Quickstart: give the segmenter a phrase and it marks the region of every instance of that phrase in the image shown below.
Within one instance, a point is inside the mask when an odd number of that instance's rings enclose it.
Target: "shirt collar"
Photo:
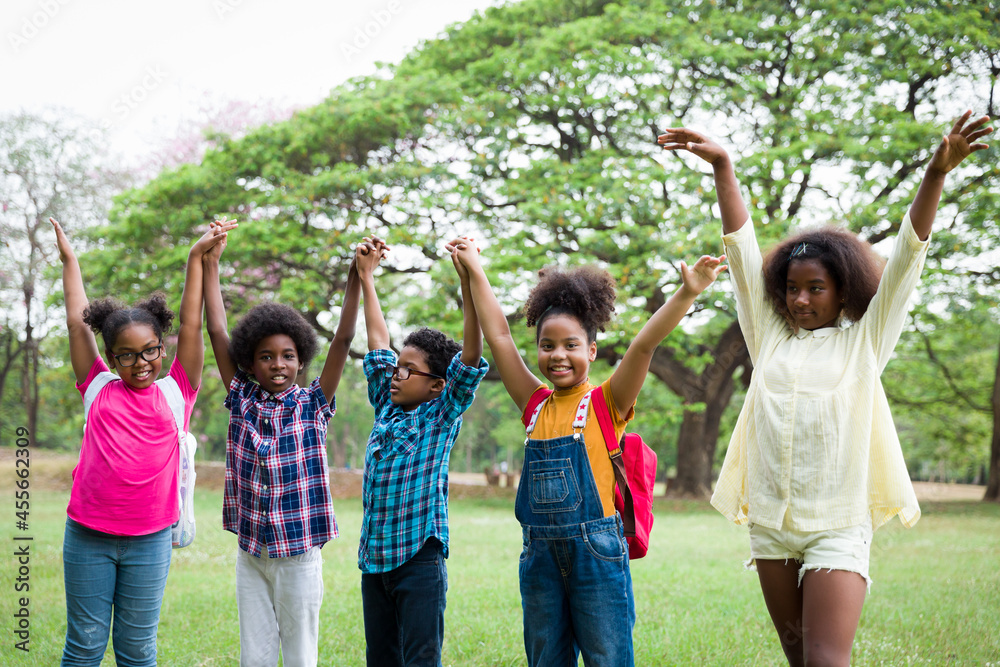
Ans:
[[[286,399],[291,397],[298,388],[298,384],[293,384],[287,389],[279,393],[274,394],[266,390],[258,383],[255,380],[254,382],[260,394],[260,400],[264,401],[271,400],[283,403]]]
[[[837,325],[814,330],[807,330],[803,328],[800,328],[795,332],[796,338],[803,339],[809,336],[816,338],[824,338],[838,333],[849,325],[845,326],[843,322],[837,323]]]

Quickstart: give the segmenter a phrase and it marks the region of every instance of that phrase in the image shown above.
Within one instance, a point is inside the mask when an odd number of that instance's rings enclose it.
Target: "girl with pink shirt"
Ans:
[[[71,363],[82,397],[101,372],[116,370],[118,377],[101,387],[90,406],[69,502],[63,549],[67,613],[67,633],[61,665],[100,665],[111,633],[118,666],[156,665],[156,639],[160,608],[171,557],[171,526],[178,520],[178,428],[165,395],[156,382],[166,356],[163,338],[175,317],[159,292],[130,308],[109,297],[88,304],[79,264],[60,224],[51,218],[61,259]],[[183,398],[185,430],[200,386],[204,355],[201,327],[202,295],[202,256],[225,242],[226,234],[235,224],[215,226],[193,245],[188,260],[176,354],[168,372]],[[101,356],[94,333],[103,335],[105,361]]]

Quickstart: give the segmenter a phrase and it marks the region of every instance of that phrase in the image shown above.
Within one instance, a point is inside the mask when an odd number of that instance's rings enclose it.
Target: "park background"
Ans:
[[[703,130],[730,149],[763,245],[800,226],[828,222],[846,225],[885,254],[922,174],[922,166],[953,119],[967,108],[996,117],[1000,103],[1000,10],[996,2],[789,2],[528,0],[508,4],[411,2],[360,3],[342,14],[301,2],[281,6],[251,0],[206,2],[182,22],[186,2],[158,21],[88,32],[81,3],[53,0],[4,9],[4,72],[16,86],[32,77],[37,89],[113,84],[92,106],[15,105],[31,96],[5,95],[1,124],[0,405],[3,445],[13,445],[15,427],[25,428],[59,476],[78,445],[83,418],[70,371],[50,215],[61,220],[81,259],[89,297],[113,294],[129,301],[160,288],[177,307],[188,248],[214,216],[228,215],[242,222],[223,258],[223,284],[231,322],[260,299],[275,299],[297,307],[327,341],[337,323],[351,248],[364,235],[377,232],[394,250],[376,280],[395,340],[421,324],[461,334],[460,290],[442,245],[459,233],[473,235],[530,366],[534,345],[518,309],[539,267],[597,262],[619,282],[619,316],[601,338],[592,380],[604,380],[644,321],[679,284],[678,262],[721,251],[711,176],[694,158],[660,152],[654,138],[664,127],[685,125]],[[997,498],[1000,491],[1000,227],[1000,169],[995,145],[950,174],[915,306],[884,380],[910,474],[917,480],[974,483],[991,502],[932,505],[957,533],[933,541],[934,513],[890,543],[927,540],[931,553],[905,552],[911,587],[962,563],[927,599],[955,601],[955,624],[905,635],[916,661],[963,663],[973,653],[949,650],[952,635],[980,643],[971,664],[997,660]],[[724,276],[655,353],[633,426],[659,454],[671,514],[657,526],[662,545],[654,599],[671,606],[652,656],[670,656],[680,634],[705,633],[706,647],[731,645],[733,628],[753,623],[764,651],[771,643],[753,578],[725,580],[745,593],[748,607],[697,621],[698,607],[724,604],[732,590],[699,573],[703,594],[685,590],[700,555],[696,526],[719,520],[704,506],[752,371],[736,320],[729,279]],[[452,471],[518,470],[523,431],[500,383],[491,375],[468,413],[452,458]],[[361,321],[327,441],[332,467],[344,471],[360,467],[372,415],[358,361],[366,349]],[[209,349],[201,395],[191,423],[202,462],[219,461],[225,449],[224,393]],[[907,624],[914,591],[901,584],[865,606],[881,626]],[[227,83],[198,89],[157,48],[165,41],[186,45],[183,52]],[[497,488],[456,514],[516,528],[509,498]],[[38,491],[57,528],[62,491],[55,481]],[[307,75],[311,93],[271,88]],[[79,69],[92,50],[117,67]],[[218,503],[200,514],[203,535],[214,526]],[[59,531],[46,523],[47,546],[58,560]],[[347,518],[338,549],[347,549],[358,533]],[[97,12],[129,16],[124,3],[103,2]],[[143,117],[162,128],[135,140]],[[512,545],[494,548],[516,563],[516,529]],[[84,46],[66,45],[71,32],[89,36]],[[745,546],[740,533],[729,554],[738,561]],[[694,618],[691,628],[674,625],[677,612]],[[237,91],[274,91],[274,96],[237,97]],[[500,605],[516,605],[516,580]],[[968,609],[993,609],[992,625]],[[690,660],[717,665],[708,649]],[[325,52],[314,56],[306,46],[323,39]],[[452,595],[450,624],[463,624]],[[352,578],[350,557],[334,576]],[[54,55],[47,72],[30,65]],[[906,656],[886,649],[889,665]],[[856,656],[878,664],[879,651]],[[680,655],[662,664],[693,664]],[[969,547],[961,559],[948,550]]]

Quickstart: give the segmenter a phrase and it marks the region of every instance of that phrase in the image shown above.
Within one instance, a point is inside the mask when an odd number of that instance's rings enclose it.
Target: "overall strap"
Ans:
[[[625,437],[624,433],[620,442],[616,438],[609,408],[602,391],[599,387],[593,391],[595,412],[603,434],[623,502],[622,518],[626,535],[635,535],[635,520],[634,499],[628,484],[623,457]]]
[[[553,392],[550,390],[540,390],[533,395],[525,409],[525,415],[528,415],[528,411],[534,406],[528,419],[526,425],[526,433],[529,437],[533,431],[539,415],[544,404],[548,398]],[[579,439],[581,433],[585,427],[587,422],[588,410],[590,402],[590,392],[583,395],[583,397],[578,405],[572,425],[574,432],[574,438]]]

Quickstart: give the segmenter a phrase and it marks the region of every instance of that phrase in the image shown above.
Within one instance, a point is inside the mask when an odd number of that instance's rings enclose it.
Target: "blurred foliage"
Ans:
[[[594,262],[611,271],[619,287],[619,315],[601,339],[594,380],[606,375],[647,318],[679,284],[678,262],[721,251],[711,175],[695,158],[661,153],[654,138],[664,127],[686,125],[704,130],[729,148],[764,246],[803,224],[840,223],[877,244],[894,234],[918,184],[923,164],[949,122],[966,108],[996,115],[1000,66],[999,10],[995,2],[812,0],[793,1],[527,0],[486,10],[416,49],[400,63],[337,87],[323,103],[233,139],[218,135],[200,163],[181,165],[116,198],[107,226],[93,232],[84,268],[91,294],[114,293],[132,298],[162,288],[178,303],[187,248],[215,215],[240,219],[223,260],[223,288],[231,322],[255,302],[270,298],[295,305],[328,340],[339,312],[351,248],[366,233],[385,237],[394,251],[377,281],[394,338],[417,325],[437,326],[456,338],[462,333],[458,284],[441,247],[458,233],[478,238],[486,266],[526,358],[533,358],[533,333],[520,324],[519,309],[538,268]],[[635,426],[695,493],[704,489],[724,451],[748,369],[727,280],[722,279],[656,353]],[[965,313],[941,308],[936,295],[971,289],[996,302],[1000,168],[993,147],[950,175],[921,292],[927,316],[934,312],[934,343],[996,350],[995,327],[973,325]],[[522,438],[514,412],[499,386],[486,384],[466,420],[452,465],[479,470],[498,461],[516,462]],[[363,381],[350,382],[330,432],[352,465],[366,434],[361,413]],[[925,431],[920,410],[897,409],[913,471],[944,454],[905,435]],[[889,383],[913,387],[917,373],[932,373],[914,337],[903,340]],[[217,439],[224,435],[215,390],[205,389],[194,428]],[[956,448],[982,458],[982,426],[973,418],[952,421]],[[982,403],[989,391],[978,385],[969,388]]]

